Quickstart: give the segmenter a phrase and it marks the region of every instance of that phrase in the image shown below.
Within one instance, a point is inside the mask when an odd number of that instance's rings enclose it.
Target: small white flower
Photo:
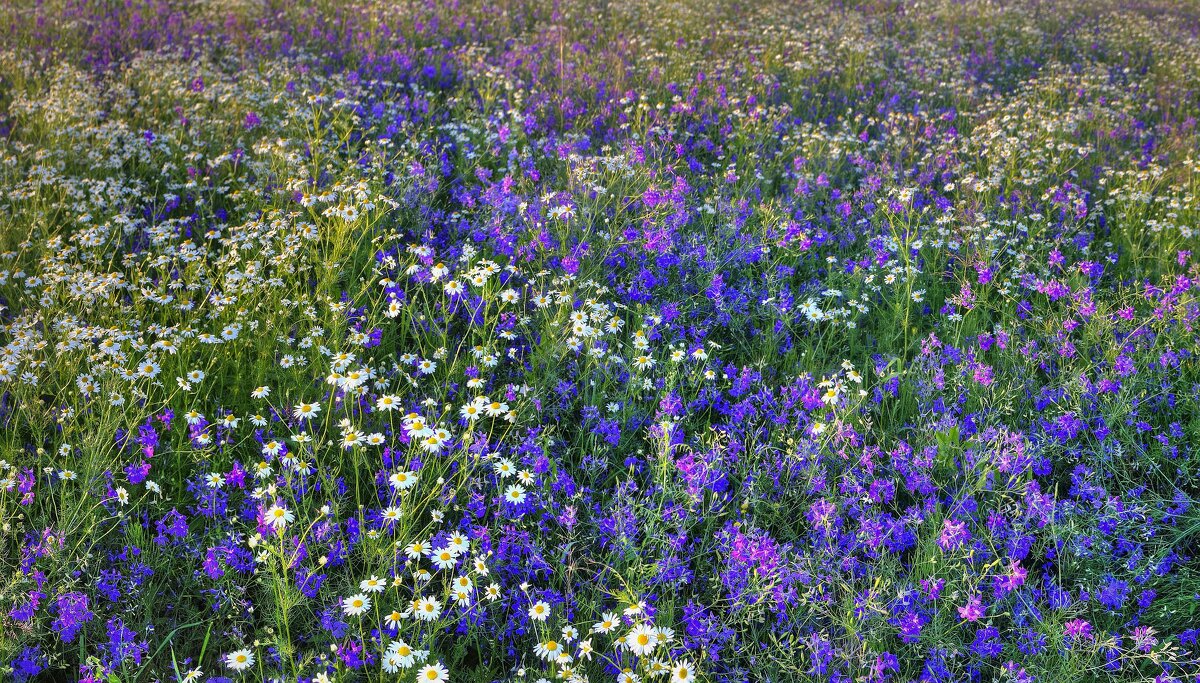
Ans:
[[[254,655],[249,649],[241,649],[225,655],[225,662],[228,667],[236,671],[241,671],[253,666],[255,659]]]
[[[538,621],[545,621],[549,616],[551,611],[550,606],[546,601],[539,601],[532,604],[528,610],[528,615],[531,620]]]
[[[370,607],[371,603],[369,598],[363,594],[356,594],[343,600],[342,608],[344,613],[348,616],[357,616],[366,612]]]

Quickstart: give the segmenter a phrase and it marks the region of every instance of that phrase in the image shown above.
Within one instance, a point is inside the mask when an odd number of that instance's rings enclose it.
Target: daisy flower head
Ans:
[[[255,662],[254,654],[248,649],[240,649],[225,655],[224,659],[226,666],[235,671],[242,671],[251,667]]]
[[[317,416],[321,409],[320,404],[314,403],[305,403],[303,402],[296,405],[293,411],[294,418],[302,420],[308,420]]]
[[[400,661],[397,655],[389,650],[386,652],[381,660],[381,670],[386,674],[397,674],[401,669]]]
[[[428,556],[431,552],[429,545],[419,540],[418,541],[414,541],[405,547],[404,552],[406,556],[410,559],[416,560],[423,556]]]
[[[404,640],[397,640],[389,644],[388,649],[388,653],[394,655],[397,659],[398,663],[401,668],[409,668],[413,666],[416,660],[416,652]]]
[[[447,547],[435,552],[433,556],[433,560],[434,565],[443,570],[450,569],[456,566],[460,553],[452,547]]]
[[[525,487],[513,484],[506,488],[505,495],[505,500],[515,505],[523,503],[527,496]]]
[[[469,541],[462,533],[454,533],[447,540],[447,545],[456,551],[460,554],[467,552],[470,546]]]
[[[344,599],[342,605],[343,613],[349,616],[359,616],[366,612],[370,607],[371,603],[369,598],[364,594],[356,594]]]
[[[682,660],[675,665],[671,671],[671,679],[672,683],[690,683],[695,680],[695,669],[691,662],[687,660]]]
[[[605,634],[612,632],[620,622],[619,616],[612,612],[608,612],[603,615],[600,621],[593,625],[592,631],[595,632]]]
[[[395,472],[389,477],[389,481],[392,487],[398,490],[407,490],[416,485],[418,478],[416,473],[408,471]]]
[[[549,616],[551,611],[550,605],[544,601],[537,601],[529,607],[527,614],[531,620],[542,622],[546,620]]]
[[[460,417],[470,422],[476,421],[482,415],[482,407],[477,402],[472,402],[462,405],[459,411]]]
[[[546,641],[538,643],[535,647],[535,654],[547,662],[552,662],[565,652],[563,644],[555,640],[551,639]]]
[[[433,621],[440,617],[442,610],[442,603],[438,600],[434,598],[419,598],[414,601],[414,613],[417,619],[424,621]]]
[[[287,525],[295,520],[294,514],[283,505],[275,504],[268,509],[266,515],[267,520],[275,529],[280,530],[284,529]]]
[[[647,370],[651,368],[655,365],[654,359],[646,355],[641,355],[634,358],[633,364],[636,369],[641,370]]]
[[[626,636],[626,647],[635,654],[642,656],[650,654],[654,650],[658,643],[657,633],[654,628],[643,624],[640,624],[632,629]]]
[[[497,475],[502,478],[508,478],[514,475],[516,470],[515,469],[512,461],[507,459],[501,459],[494,464],[493,468]]]
[[[418,671],[417,680],[421,683],[446,683],[449,678],[449,672],[440,661],[423,667]]]

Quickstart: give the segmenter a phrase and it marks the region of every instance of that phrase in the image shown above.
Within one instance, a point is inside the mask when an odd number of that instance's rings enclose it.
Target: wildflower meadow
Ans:
[[[1193,0],[326,0],[0,0],[0,681],[115,683],[782,683],[1200,681],[1200,2]]]

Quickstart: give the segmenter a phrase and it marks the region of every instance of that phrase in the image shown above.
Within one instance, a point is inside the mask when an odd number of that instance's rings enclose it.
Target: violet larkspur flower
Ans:
[[[66,593],[57,597],[55,601],[55,608],[56,616],[52,626],[64,642],[73,642],[81,629],[96,615],[88,607],[88,597],[81,593]]]
[[[964,522],[948,519],[943,521],[943,525],[941,534],[938,540],[938,545],[945,551],[949,552],[957,549],[961,547],[969,540],[971,536]]]
[[[969,622],[973,622],[977,621],[984,616],[986,610],[982,603],[982,598],[978,595],[974,595],[969,597],[966,604],[956,608],[961,619]]]
[[[1092,634],[1092,625],[1088,621],[1080,619],[1074,619],[1066,622],[1064,626],[1064,635],[1069,640],[1086,640],[1091,638]]]

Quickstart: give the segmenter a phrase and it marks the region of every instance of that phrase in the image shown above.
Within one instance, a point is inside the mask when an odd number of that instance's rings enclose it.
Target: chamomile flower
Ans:
[[[342,610],[345,615],[350,616],[358,616],[363,614],[370,608],[371,602],[369,598],[364,594],[356,594],[346,598],[342,602]]]
[[[483,557],[476,557],[473,561],[473,566],[475,573],[481,576],[486,576],[490,573],[485,560]]]
[[[591,660],[594,650],[590,638],[580,641],[578,648],[578,658],[581,660]]]
[[[359,585],[361,591],[365,593],[378,593],[383,591],[386,586],[386,582],[373,575],[369,578],[361,581]]]
[[[470,543],[466,536],[460,533],[453,533],[447,540],[447,544],[449,548],[460,554],[467,552],[470,547]]]
[[[615,613],[609,612],[602,615],[601,620],[593,625],[592,630],[593,632],[605,634],[612,632],[620,623],[620,618]]]
[[[450,546],[434,552],[432,558],[433,563],[438,569],[446,570],[454,568],[457,564],[459,553]]]
[[[410,489],[415,486],[418,480],[417,474],[409,471],[394,472],[389,477],[389,482],[392,487],[401,491]]]
[[[527,497],[526,489],[522,486],[513,484],[507,487],[505,491],[504,497],[507,502],[516,505],[523,503]]]
[[[553,662],[564,653],[564,643],[551,639],[546,641],[540,642],[535,646],[535,654],[547,662]]]
[[[383,621],[385,627],[392,631],[397,631],[399,628],[404,618],[403,614],[397,610],[393,610],[392,612],[384,616]]]
[[[625,641],[625,646],[636,655],[643,656],[650,654],[654,650],[658,643],[657,634],[654,628],[643,624],[639,624],[632,629],[626,636]]]
[[[296,419],[305,420],[309,420],[317,416],[321,409],[320,404],[312,403],[299,403],[294,407],[293,414]]]
[[[281,530],[296,519],[294,514],[285,507],[278,504],[275,504],[268,509],[266,516],[268,522],[277,530]]]
[[[671,671],[671,679],[672,683],[692,683],[695,679],[695,668],[689,660],[683,660],[675,664]]]
[[[418,673],[416,680],[421,683],[446,683],[449,678],[449,671],[443,666],[441,662],[436,663],[422,667]]]
[[[425,621],[433,621],[440,617],[442,610],[442,603],[438,600],[434,598],[426,598],[422,597],[414,600],[413,607],[413,613],[418,620]]]
[[[473,402],[464,404],[460,407],[459,412],[460,417],[470,422],[473,422],[479,419],[483,412],[479,404]]]
[[[380,666],[383,673],[390,674],[397,674],[401,669],[399,657],[394,653],[388,650],[381,659]]]
[[[617,683],[640,683],[640,678],[631,668],[626,667],[617,675]]]
[[[541,622],[546,620],[549,616],[551,611],[550,606],[546,601],[538,601],[529,606],[527,613],[530,619],[532,620]]]
[[[516,471],[511,460],[506,459],[502,459],[493,464],[493,468],[496,474],[503,479],[508,478],[514,475]]]
[[[389,644],[387,651],[396,656],[398,664],[401,668],[409,668],[413,666],[416,660],[416,653],[404,640],[398,640]]]
[[[224,660],[227,667],[235,671],[242,671],[247,669],[254,665],[255,661],[254,653],[247,649],[240,649],[225,655]]]

